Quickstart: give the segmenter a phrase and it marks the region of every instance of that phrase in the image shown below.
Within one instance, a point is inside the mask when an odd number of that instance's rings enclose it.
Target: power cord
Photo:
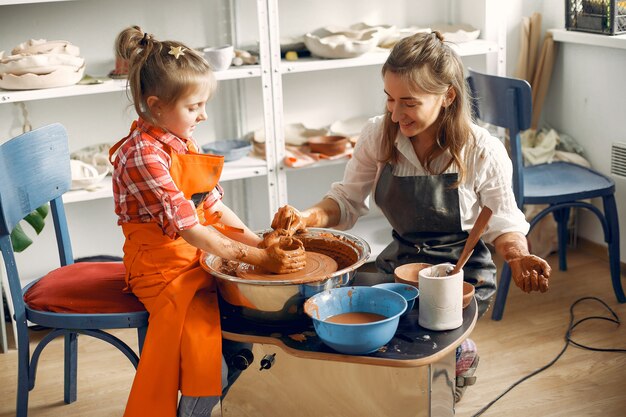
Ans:
[[[565,334],[565,343],[562,349],[552,361],[542,367],[523,377],[511,385],[503,392],[473,415],[472,417],[476,417],[481,415],[495,403],[510,391],[518,385],[530,378],[547,369],[557,362],[565,352],[570,344],[574,345],[587,350],[605,352],[626,352],[626,349],[612,348],[601,348],[591,347],[577,342],[572,339],[572,331],[580,324],[589,320],[603,320],[615,323],[619,326],[622,323],[617,315],[605,302],[598,298],[594,297],[584,297],[575,301],[570,307],[570,320],[569,325]],[[574,322],[574,307],[579,303],[586,300],[594,300],[602,304],[610,312],[613,317],[597,316],[586,317]]]

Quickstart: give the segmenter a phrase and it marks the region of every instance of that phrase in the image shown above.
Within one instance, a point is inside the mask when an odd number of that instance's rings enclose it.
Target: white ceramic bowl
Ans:
[[[203,48],[202,51],[206,60],[207,60],[211,67],[215,71],[222,71],[226,70],[231,66],[234,55],[234,47],[231,45],[223,45],[225,46]]]
[[[108,167],[96,167],[81,161],[72,159],[70,160],[71,172],[71,190],[88,189],[95,186],[105,178],[109,172]]]
[[[306,46],[313,55],[324,58],[350,58],[359,56],[371,51],[376,47],[379,39],[378,35],[378,31],[374,29],[360,32],[341,32],[334,33],[323,28],[304,35],[304,42]]]

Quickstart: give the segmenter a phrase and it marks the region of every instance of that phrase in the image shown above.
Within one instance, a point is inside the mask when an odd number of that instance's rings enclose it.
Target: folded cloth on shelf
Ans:
[[[307,146],[298,147],[292,146],[286,146],[285,151],[285,156],[283,161],[286,166],[293,168],[298,168],[311,165],[321,160],[333,160],[352,157],[351,156],[353,152],[353,148],[349,146],[342,153],[332,156],[319,153],[312,153]]]

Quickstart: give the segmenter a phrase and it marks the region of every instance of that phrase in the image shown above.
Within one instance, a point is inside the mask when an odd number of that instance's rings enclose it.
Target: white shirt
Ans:
[[[461,222],[461,226],[464,231],[469,231],[475,223],[482,206],[488,206],[493,213],[483,237],[484,242],[491,243],[500,235],[507,232],[519,232],[525,235],[529,229],[529,225],[524,216],[517,206],[512,188],[512,164],[504,146],[498,138],[492,136],[487,130],[476,125],[471,125],[476,139],[476,145],[470,152],[465,162],[466,170],[465,180],[458,187]],[[378,161],[382,140],[383,116],[378,116],[369,120],[361,133],[352,157],[346,167],[343,180],[332,184],[331,189],[326,196],[336,201],[340,207],[341,215],[337,228],[341,230],[350,229],[360,216],[364,215],[369,211],[366,200],[369,195],[373,194],[384,164]],[[431,175],[422,167],[408,138],[398,131],[395,145],[399,152],[399,158],[393,169],[393,174],[397,176],[412,176]],[[449,160],[449,153],[444,153],[435,159],[431,165],[433,172],[438,172]],[[458,173],[457,167],[451,166],[443,173]]]

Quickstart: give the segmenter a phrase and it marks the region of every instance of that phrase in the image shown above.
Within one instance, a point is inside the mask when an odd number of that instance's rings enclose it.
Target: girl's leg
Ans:
[[[179,402],[177,417],[209,417],[211,414],[214,407],[219,404],[220,396],[212,396],[200,397],[185,396],[183,395]],[[225,389],[228,383],[227,377],[228,375],[228,368],[223,357],[222,358],[222,370],[221,375],[222,381],[222,385]]]

